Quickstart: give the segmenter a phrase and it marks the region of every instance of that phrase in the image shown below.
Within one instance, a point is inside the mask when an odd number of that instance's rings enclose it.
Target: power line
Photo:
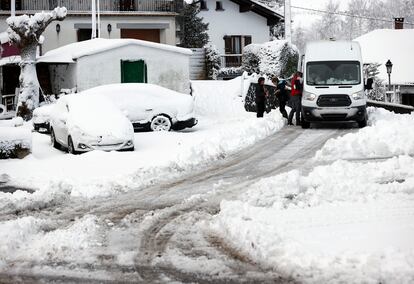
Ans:
[[[310,11],[318,13],[323,13],[327,14],[344,16],[348,17],[365,19],[370,20],[380,21],[385,22],[394,23],[394,20],[387,19],[383,18],[378,18],[366,16],[358,15],[351,14],[346,12],[338,12],[328,11],[310,8],[301,7],[297,6],[291,6],[291,8],[302,10]],[[414,26],[414,23],[408,22],[404,22],[404,24],[410,25]]]

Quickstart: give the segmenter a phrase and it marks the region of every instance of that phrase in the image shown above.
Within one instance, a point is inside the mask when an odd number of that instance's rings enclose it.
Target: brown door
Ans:
[[[121,38],[127,38],[136,39],[160,43],[160,30],[158,29],[121,29]]]

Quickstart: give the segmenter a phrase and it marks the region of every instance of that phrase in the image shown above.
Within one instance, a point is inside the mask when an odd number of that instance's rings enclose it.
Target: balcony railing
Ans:
[[[233,67],[240,67],[242,64],[242,54],[224,54],[226,55],[221,55],[221,66],[226,68]]]
[[[116,12],[117,13],[123,12],[127,13],[140,12],[170,12],[175,13],[180,5],[178,0],[100,0],[100,11],[104,13]],[[91,0],[19,0],[16,3],[16,11],[34,11],[51,10],[58,6],[65,7],[67,8],[69,13],[83,12],[87,12],[91,11]],[[1,5],[0,10],[1,12],[9,11],[8,5]]]

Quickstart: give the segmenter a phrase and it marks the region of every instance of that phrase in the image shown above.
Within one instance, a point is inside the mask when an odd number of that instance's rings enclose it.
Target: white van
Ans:
[[[356,121],[360,127],[365,127],[367,123],[366,99],[364,91],[363,66],[360,46],[359,43],[352,41],[316,41],[307,44],[304,58],[302,64],[304,82],[303,86],[302,109],[302,128],[308,128],[311,122],[336,121],[340,122],[349,121]]]

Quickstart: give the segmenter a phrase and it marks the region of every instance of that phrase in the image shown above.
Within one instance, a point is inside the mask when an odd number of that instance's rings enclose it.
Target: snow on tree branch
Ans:
[[[20,47],[20,46],[24,45],[29,41],[34,41],[38,42],[41,35],[52,21],[61,21],[65,19],[68,10],[64,7],[56,7],[53,11],[49,12],[44,12],[37,13],[31,16],[27,15],[18,16],[14,16],[10,17],[6,20],[9,27],[8,31],[9,37],[12,43]]]

